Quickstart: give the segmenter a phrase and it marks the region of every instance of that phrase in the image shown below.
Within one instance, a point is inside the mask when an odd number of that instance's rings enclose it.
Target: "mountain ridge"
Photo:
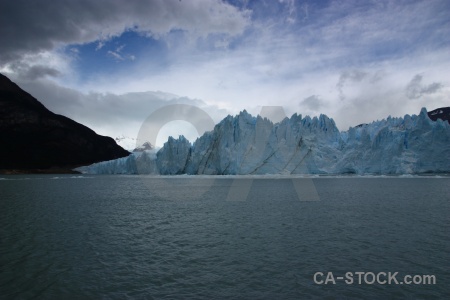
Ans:
[[[112,138],[99,135],[89,128],[67,117],[53,113],[31,95],[26,92],[4,75],[0,73],[0,169],[10,173],[33,172],[43,173],[55,171],[59,173],[71,172],[72,167],[128,156],[129,152],[118,146]]]
[[[439,119],[443,120],[444,121],[448,121],[450,124],[450,107],[440,107],[442,108],[438,108],[429,112],[428,111],[428,116],[429,116],[431,120],[436,121]]]

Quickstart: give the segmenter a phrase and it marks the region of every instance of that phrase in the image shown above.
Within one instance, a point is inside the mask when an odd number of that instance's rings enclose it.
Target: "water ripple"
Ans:
[[[248,199],[242,202],[225,201],[233,179],[212,180],[208,178],[174,179],[172,189],[155,193],[153,189],[166,187],[170,178],[140,178],[136,176],[98,176],[85,180],[62,176],[57,181],[48,176],[37,180],[2,180],[0,194],[0,296],[8,298],[64,298],[75,296],[86,298],[208,299],[215,298],[246,299],[353,298],[440,298],[449,294],[450,276],[447,266],[450,260],[449,223],[448,219],[450,187],[449,178],[315,178],[314,182],[321,200],[313,202],[298,202],[291,179],[268,179],[254,180]],[[313,274],[319,271],[325,273],[330,271],[341,277],[346,272],[398,272],[402,274],[436,274],[438,285],[350,285],[340,282],[335,285],[318,285],[313,283]],[[206,186],[212,186],[200,197],[189,197],[190,190]]]

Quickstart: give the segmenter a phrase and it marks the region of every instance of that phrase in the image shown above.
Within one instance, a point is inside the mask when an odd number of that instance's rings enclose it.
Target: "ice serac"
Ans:
[[[169,137],[168,140],[156,155],[156,163],[160,174],[165,175],[169,175],[184,174],[186,169],[186,165],[190,155],[191,149],[191,144],[184,136],[180,136],[177,140],[172,137]]]
[[[334,121],[325,115],[312,118],[295,114],[275,124],[266,118],[254,117],[244,111],[234,117],[228,116],[215,126],[213,130],[204,134],[192,144],[182,136],[177,139],[171,138],[158,152],[148,153],[91,165],[80,171],[89,173],[150,174],[207,174],[211,175],[232,174],[389,174],[410,174],[434,172],[450,172],[450,124],[440,119],[432,122],[425,108],[417,115],[407,115],[403,118],[389,118],[352,128],[340,133]]]
[[[346,137],[344,146],[342,150],[343,157],[336,167],[336,171],[361,174],[406,174],[436,172],[450,172],[450,128],[448,123],[441,120],[433,121],[428,117],[426,109],[422,109],[418,116],[411,116],[407,115],[403,118],[390,118],[357,128],[350,128],[348,132],[344,133]]]
[[[192,152],[187,170],[187,174],[272,174],[323,173],[327,172],[327,159],[317,160],[312,153],[312,148],[316,148],[320,158],[327,152],[334,153],[340,142],[340,136],[334,121],[323,115],[318,118],[311,119],[307,117],[303,119],[297,115],[284,119],[281,123],[273,124],[270,120],[259,117],[253,117],[245,111],[234,117],[228,116],[210,132],[199,138],[192,147]]]

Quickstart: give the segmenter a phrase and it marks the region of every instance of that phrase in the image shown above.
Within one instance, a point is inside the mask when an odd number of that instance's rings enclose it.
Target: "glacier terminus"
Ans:
[[[450,126],[448,121],[430,119],[424,107],[418,115],[406,115],[402,118],[389,117],[383,120],[356,126],[340,132],[332,119],[323,114],[314,118],[295,114],[275,124],[267,118],[255,117],[244,111],[236,116],[228,116],[215,126],[213,130],[205,133],[192,144],[182,136],[176,139],[171,137],[157,152],[155,149],[132,153],[130,156],[81,167],[74,170],[90,174],[144,174],[167,175],[188,174],[223,175],[280,174],[284,175],[297,174],[403,174],[450,173]]]

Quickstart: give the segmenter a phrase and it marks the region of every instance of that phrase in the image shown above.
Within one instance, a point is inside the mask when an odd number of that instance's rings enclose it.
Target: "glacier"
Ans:
[[[419,115],[406,115],[402,118],[389,117],[383,120],[357,126],[341,133],[332,119],[323,114],[313,118],[296,114],[275,124],[266,118],[252,116],[244,110],[238,116],[228,116],[215,126],[213,130],[205,133],[192,144],[182,136],[176,139],[171,136],[162,148],[133,153],[127,157],[81,167],[74,170],[87,174],[145,174],[168,175],[186,174],[195,175],[250,175],[273,174],[289,175],[300,174],[403,174],[450,173],[450,126],[448,122],[440,120],[432,121],[423,107]]]

